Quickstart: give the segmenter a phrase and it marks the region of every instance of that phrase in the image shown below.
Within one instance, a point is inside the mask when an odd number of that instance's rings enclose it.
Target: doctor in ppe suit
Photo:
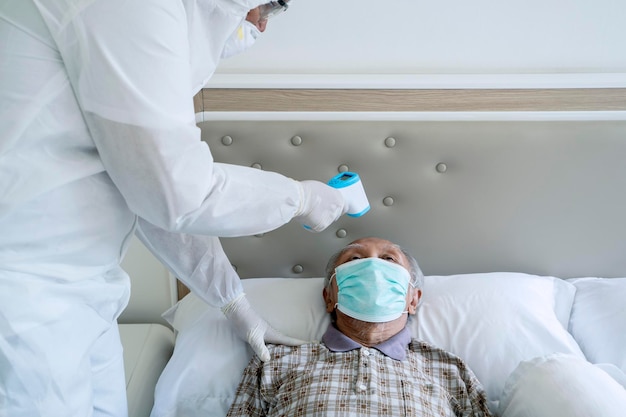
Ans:
[[[215,162],[196,125],[192,99],[214,71],[228,40],[241,29],[245,16],[268,0],[1,0],[0,5],[0,416],[123,416],[127,415],[122,351],[116,321],[129,300],[129,277],[119,266],[133,232],[186,285],[209,304],[220,307],[240,335],[246,339],[261,358],[268,357],[263,340],[291,345],[300,342],[275,332],[250,308],[239,281],[216,237],[248,235],[270,231],[294,219],[320,232],[346,211],[341,193],[318,181],[297,181],[275,173]]]

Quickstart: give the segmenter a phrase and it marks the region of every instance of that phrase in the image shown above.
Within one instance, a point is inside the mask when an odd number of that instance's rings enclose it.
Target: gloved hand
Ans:
[[[318,181],[307,180],[300,182],[303,192],[301,201],[301,205],[294,218],[299,222],[306,226],[308,230],[315,232],[320,232],[326,228],[335,221],[348,210],[348,205],[340,191],[328,185]]]
[[[222,308],[223,313],[235,329],[236,333],[248,343],[259,357],[264,362],[270,359],[270,354],[264,342],[294,346],[304,344],[309,342],[284,335],[272,327],[254,311],[244,294],[243,294]]]

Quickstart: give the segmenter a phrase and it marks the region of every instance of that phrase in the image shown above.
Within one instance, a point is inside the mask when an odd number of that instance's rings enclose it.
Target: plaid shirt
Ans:
[[[369,348],[357,344],[331,325],[325,335],[323,344],[313,343],[295,347],[276,345],[270,345],[271,360],[263,363],[254,355],[244,372],[235,399],[227,416],[287,416],[291,417],[310,416],[446,416],[483,417],[490,416],[484,391],[475,376],[462,360],[452,354],[428,344],[411,339],[407,328],[380,346]]]

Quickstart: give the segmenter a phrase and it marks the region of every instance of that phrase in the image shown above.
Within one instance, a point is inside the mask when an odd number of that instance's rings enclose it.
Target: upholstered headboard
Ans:
[[[262,236],[221,239],[226,251],[241,277],[321,277],[328,256],[351,240],[373,234],[398,242],[414,253],[426,275],[498,271],[515,271],[566,278],[582,276],[626,277],[626,163],[626,89],[496,90],[204,90],[195,97],[198,125],[216,160],[279,172],[297,179],[316,179],[325,181],[344,169],[359,172],[373,209],[362,218],[344,217],[320,234],[310,233],[294,222]],[[159,315],[177,299],[170,274],[135,240],[123,267],[130,271],[133,284],[132,301],[121,320],[128,322],[164,322]],[[185,287],[179,285],[178,299],[187,293]]]
[[[310,233],[295,223],[261,236],[222,239],[225,249],[241,277],[321,277],[328,256],[354,238],[372,235],[381,236],[401,244],[415,254],[425,274],[446,274],[497,271],[516,271],[561,277],[590,276],[626,276],[626,163],[626,122],[623,113],[582,112],[488,113],[423,113],[415,115],[390,113],[300,114],[299,113],[203,113],[199,126],[217,161],[255,167],[279,172],[297,179],[316,179],[325,181],[343,170],[359,172],[371,204],[371,211],[361,218],[344,217],[321,234]]]

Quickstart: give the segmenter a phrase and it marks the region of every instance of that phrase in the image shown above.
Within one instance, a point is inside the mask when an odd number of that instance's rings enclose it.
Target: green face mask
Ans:
[[[369,322],[385,322],[397,319],[406,312],[406,297],[410,280],[410,274],[405,268],[397,264],[377,258],[363,258],[339,265],[335,270],[335,277],[338,288],[338,298],[337,307],[342,313],[359,320]]]

